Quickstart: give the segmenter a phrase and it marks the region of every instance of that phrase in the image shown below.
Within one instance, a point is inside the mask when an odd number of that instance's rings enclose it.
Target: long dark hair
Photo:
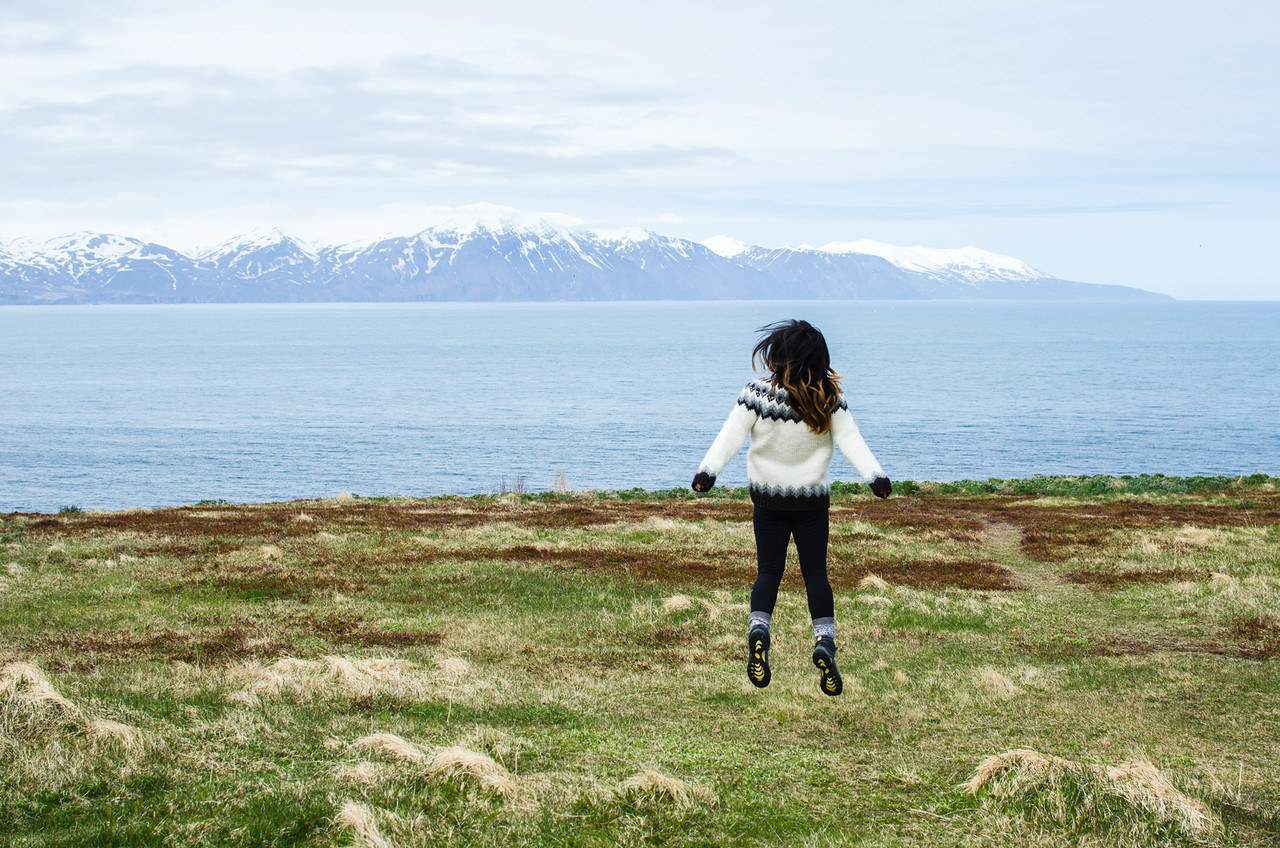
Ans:
[[[766,325],[758,330],[762,335],[752,352],[753,368],[758,362],[770,372],[773,388],[786,392],[786,401],[812,431],[820,434],[829,431],[831,417],[840,401],[840,376],[831,368],[829,351],[823,334],[807,321],[793,319]]]

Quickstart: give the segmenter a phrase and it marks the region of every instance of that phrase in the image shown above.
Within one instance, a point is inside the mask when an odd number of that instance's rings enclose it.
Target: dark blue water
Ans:
[[[668,487],[686,484],[749,372],[753,328],[780,317],[807,317],[826,331],[856,417],[883,466],[896,478],[949,479],[1080,473],[1280,473],[1280,304],[1177,303],[754,303],[505,304],[0,307],[0,510],[53,510],[65,505],[100,508],[183,503],[215,498],[251,501],[337,494],[487,493],[522,478],[529,489],[548,489],[561,471],[572,488]],[[746,478],[741,456],[724,474],[730,484]],[[850,480],[851,469],[838,457],[832,476]]]

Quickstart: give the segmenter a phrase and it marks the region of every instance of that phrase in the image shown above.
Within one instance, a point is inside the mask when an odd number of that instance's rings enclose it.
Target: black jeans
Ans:
[[[789,540],[794,536],[800,566],[807,590],[809,613],[814,620],[834,616],[833,593],[828,579],[826,558],[829,534],[829,512],[826,508],[802,511],[784,511],[755,506],[753,520],[757,549],[758,573],[751,595],[751,610],[772,613],[783,574]]]

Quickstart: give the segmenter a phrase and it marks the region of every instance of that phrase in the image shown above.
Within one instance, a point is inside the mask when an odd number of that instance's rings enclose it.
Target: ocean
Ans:
[[[685,486],[751,370],[749,356],[756,327],[779,318],[804,317],[825,330],[852,409],[873,451],[893,479],[935,480],[1087,473],[1280,473],[1280,303],[803,302],[360,304],[0,307],[0,511],[53,511],[66,506],[99,509],[180,504],[212,499],[245,502],[336,495],[421,495],[551,489],[560,478],[574,490]],[[722,476],[727,485],[745,481],[745,460],[739,455]],[[832,479],[855,479],[846,461],[837,456]]]

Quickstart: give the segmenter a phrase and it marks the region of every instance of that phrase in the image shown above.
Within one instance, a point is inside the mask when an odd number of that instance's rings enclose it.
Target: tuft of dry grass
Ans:
[[[1223,531],[1210,528],[1191,525],[1183,525],[1174,535],[1175,542],[1179,547],[1190,548],[1202,548],[1214,545],[1223,536]]]
[[[1143,816],[1192,836],[1199,836],[1215,830],[1219,822],[1205,804],[1184,794],[1150,762],[1142,761],[1112,765],[1087,764],[1021,747],[993,755],[982,761],[962,788],[973,795],[985,789],[1001,800],[1029,802],[1061,823],[1099,827],[1132,826]]]
[[[670,806],[678,810],[687,810],[697,806],[710,806],[716,802],[715,793],[708,788],[693,784],[653,769],[646,769],[635,774],[622,783],[617,794],[621,797],[644,804]]]
[[[365,787],[375,786],[383,782],[387,776],[387,766],[382,764],[365,760],[353,764],[343,763],[335,767],[332,773],[333,778],[337,783]]]
[[[261,698],[290,697],[301,699],[332,697],[356,698],[385,697],[401,700],[415,700],[425,696],[427,685],[419,668],[409,661],[391,658],[350,658],[339,656],[327,656],[318,661],[284,657],[267,666],[251,663],[232,669],[231,675],[242,682],[243,687],[227,696],[232,702],[248,705],[256,704]]]
[[[450,685],[459,685],[473,673],[472,665],[466,660],[460,657],[445,657],[437,661],[437,672],[444,681]]]
[[[402,737],[392,733],[380,732],[361,737],[351,742],[349,746],[352,750],[380,753],[393,760],[421,765],[428,761],[428,755],[417,746]]]
[[[871,592],[886,592],[890,590],[890,584],[886,581],[874,574],[868,574],[860,579],[858,584],[861,589]]]
[[[99,717],[87,720],[83,728],[89,739],[101,746],[114,749],[126,754],[136,754],[147,750],[152,742],[151,737],[138,728],[118,721]]]
[[[508,770],[489,755],[458,746],[433,749],[425,765],[425,772],[432,777],[464,784],[471,784],[509,799],[515,798],[518,793],[517,782]]]
[[[355,845],[359,848],[390,848],[390,844],[382,832],[374,812],[370,807],[352,800],[347,800],[341,806],[335,818],[335,824],[351,832]]]
[[[427,753],[413,743],[395,734],[380,732],[361,737],[350,743],[349,748],[356,751],[376,753],[394,761],[415,766],[420,774],[432,779],[450,781],[492,792],[508,800],[515,799],[519,793],[517,779],[503,766],[487,754],[458,745],[436,748]]]
[[[1216,593],[1230,596],[1238,594],[1240,590],[1240,581],[1233,576],[1225,573],[1215,572],[1210,575],[1209,586]]]
[[[1007,676],[994,668],[984,668],[977,673],[977,684],[980,689],[992,697],[1003,699],[1008,699],[1020,694],[1022,690]]]
[[[665,599],[662,604],[662,610],[667,613],[672,613],[691,609],[693,605],[692,599],[683,594],[675,594]]]
[[[81,726],[85,720],[83,712],[57,690],[37,666],[25,662],[12,662],[0,668],[0,732],[27,735],[44,735]]]
[[[152,738],[143,731],[131,725],[89,713],[64,696],[36,665],[15,661],[0,668],[0,735],[18,735],[47,741],[64,734],[88,740],[96,748],[108,748],[127,755],[141,753],[151,746]]]

